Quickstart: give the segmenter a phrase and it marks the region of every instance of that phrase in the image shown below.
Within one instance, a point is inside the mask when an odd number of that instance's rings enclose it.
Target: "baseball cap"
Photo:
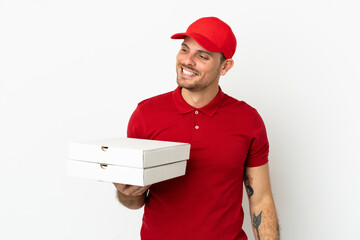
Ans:
[[[183,39],[187,36],[192,38],[200,45],[204,48],[209,51],[215,52],[219,52],[223,53],[226,59],[232,58],[235,52],[236,48],[236,38],[229,25],[224,22],[218,18],[214,17],[205,17],[197,20],[190,25],[184,33],[178,33],[171,36],[172,39]]]

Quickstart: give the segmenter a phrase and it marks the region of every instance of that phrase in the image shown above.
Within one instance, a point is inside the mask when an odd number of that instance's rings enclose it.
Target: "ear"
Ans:
[[[226,59],[221,65],[220,75],[223,76],[233,67],[234,63],[233,59]]]

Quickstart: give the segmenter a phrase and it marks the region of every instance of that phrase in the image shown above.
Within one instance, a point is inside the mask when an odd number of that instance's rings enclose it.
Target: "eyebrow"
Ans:
[[[207,55],[213,56],[212,52],[205,50],[197,50],[197,52],[204,53],[209,54]],[[183,43],[182,42],[182,46],[186,46],[184,47],[189,48],[187,44]]]

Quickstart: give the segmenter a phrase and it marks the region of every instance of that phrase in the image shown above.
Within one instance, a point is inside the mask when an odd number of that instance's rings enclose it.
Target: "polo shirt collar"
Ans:
[[[211,102],[199,109],[195,108],[187,103],[183,98],[181,94],[181,87],[179,86],[172,92],[174,102],[179,112],[183,114],[185,114],[195,110],[196,109],[201,112],[211,117],[215,114],[221,105],[223,100],[224,94],[219,85],[219,90],[217,95],[216,96]]]

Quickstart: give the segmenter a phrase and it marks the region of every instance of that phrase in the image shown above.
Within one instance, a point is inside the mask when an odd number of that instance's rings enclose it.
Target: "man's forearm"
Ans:
[[[280,240],[279,226],[275,207],[274,203],[271,199],[258,206],[251,207],[250,210],[251,217],[254,234],[256,240]]]
[[[145,198],[145,194],[143,194],[139,196],[128,196],[124,194],[117,190],[116,189],[118,199],[124,206],[130,209],[138,209],[144,206],[146,197]]]
[[[266,164],[258,167],[246,168],[244,177],[244,181],[247,192],[249,198],[249,202],[250,212],[254,234],[256,240],[279,240],[280,238],[278,221],[274,201],[272,195],[270,183],[270,178],[268,164]]]

